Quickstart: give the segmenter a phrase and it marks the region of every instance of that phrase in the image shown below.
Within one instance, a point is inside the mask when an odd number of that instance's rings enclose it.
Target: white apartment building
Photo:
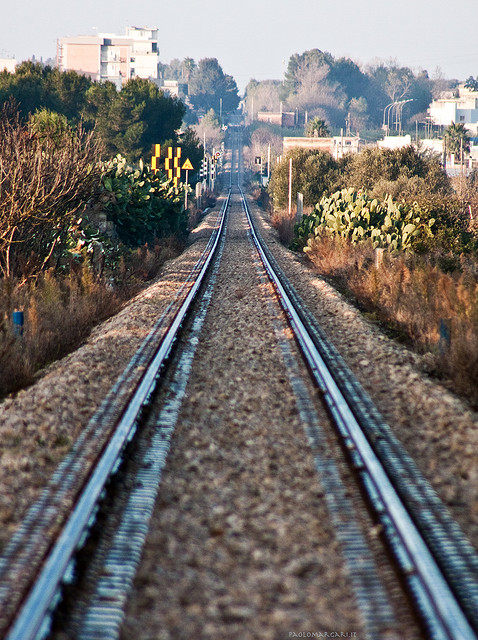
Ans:
[[[466,88],[460,84],[457,96],[450,95],[433,101],[428,110],[432,124],[447,127],[452,123],[459,124],[464,124],[473,136],[478,135],[478,92]]]
[[[90,77],[95,81],[111,81],[119,88],[132,77],[147,78],[159,83],[158,76],[159,55],[158,44],[158,29],[154,28],[128,27],[124,36],[120,36],[113,34],[99,34],[95,36],[60,37],[57,42],[57,66],[62,72],[71,70]]]

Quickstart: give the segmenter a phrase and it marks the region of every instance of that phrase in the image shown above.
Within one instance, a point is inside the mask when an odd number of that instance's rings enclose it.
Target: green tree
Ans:
[[[331,155],[325,151],[294,148],[287,152],[280,163],[274,167],[268,187],[275,209],[286,209],[288,202],[289,178],[289,160],[292,159],[292,199],[295,203],[298,191],[304,194],[304,205],[310,206],[319,201],[323,194],[336,189],[338,185],[338,165]]]
[[[33,113],[38,109],[44,107],[55,110],[57,106],[55,96],[47,91],[47,85],[46,80],[51,68],[44,68],[41,64],[28,61],[17,66],[15,73],[11,74],[5,70],[0,73],[0,105],[5,104],[8,100],[12,99],[17,103],[19,112],[22,117],[25,121],[29,114]]]
[[[91,80],[73,71],[61,72],[57,69],[30,61],[26,61],[17,66],[15,73],[11,74],[6,71],[0,72],[0,104],[4,103],[12,97],[18,105],[19,111],[24,120],[31,114],[43,108],[60,113],[66,116],[70,122],[78,122],[82,111],[86,104],[86,93],[92,84]]]
[[[365,191],[372,196],[383,200],[388,194],[398,201],[405,200],[409,205],[416,201],[421,206],[433,212],[433,217],[437,217],[436,210],[441,207],[444,199],[449,197],[452,192],[449,179],[442,167],[438,155],[425,150],[418,150],[412,145],[398,149],[366,148],[358,154],[350,154],[344,158],[343,186]]]
[[[43,108],[38,110],[28,118],[28,130],[34,135],[36,139],[50,141],[58,146],[58,147],[65,143],[67,138],[74,134],[65,115]]]
[[[73,71],[68,71],[62,72],[55,68],[48,71],[46,86],[48,93],[55,96],[55,101],[54,110],[64,115],[71,122],[78,122],[81,117],[82,112],[86,105],[86,93],[93,83],[90,78],[84,76]]]
[[[200,163],[203,158],[204,154],[203,146],[197,134],[192,127],[188,127],[179,135],[178,144],[182,149],[182,158],[184,162],[188,157],[194,168],[194,172],[189,171],[189,180],[190,184],[195,182],[195,176],[199,170]]]
[[[207,111],[212,109],[219,114],[221,101],[222,101],[222,109],[224,113],[232,112],[236,110],[239,104],[239,100],[238,89],[235,81],[231,76],[224,73],[216,58],[206,58],[199,61],[197,68],[193,71],[189,85],[189,93],[190,99],[196,109],[201,109]]]
[[[315,117],[307,122],[304,132],[306,137],[326,137],[330,136],[330,132],[325,121],[317,117]]]
[[[180,129],[186,108],[181,101],[164,93],[152,82],[137,77],[128,81],[119,93],[113,83],[95,84],[87,90],[87,105],[85,109],[85,116],[90,125],[94,125],[105,146],[106,155],[110,157],[120,153],[130,161],[136,162],[140,157],[148,160],[153,144],[176,139],[176,131]]]
[[[470,76],[465,82],[464,84],[465,88],[469,89],[473,91],[478,91],[478,79],[476,79],[472,76]]]
[[[352,100],[363,100],[362,104],[366,106],[368,112],[362,115],[362,121],[367,123],[369,117],[378,122],[380,108],[376,105],[382,102],[382,93],[374,80],[370,75],[363,72],[352,60],[345,58],[336,59],[329,53],[316,49],[311,49],[303,53],[291,56],[285,76],[282,93],[282,100],[286,102],[290,108],[297,108],[301,110],[306,110],[312,115],[327,119],[331,123],[337,126],[343,126]]]
[[[444,136],[447,152],[452,153],[462,162],[464,157],[464,153],[470,151],[470,137],[468,131],[463,123],[451,123],[445,131]]]

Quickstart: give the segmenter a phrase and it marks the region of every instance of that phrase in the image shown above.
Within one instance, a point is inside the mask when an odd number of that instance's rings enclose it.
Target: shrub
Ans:
[[[339,176],[337,163],[328,152],[302,149],[291,149],[284,157],[281,162],[274,166],[268,186],[268,190],[272,197],[274,208],[283,209],[287,207],[288,203],[289,175],[289,160],[292,159],[292,202],[296,201],[297,193],[303,193],[305,206],[314,205],[322,196],[324,192],[328,192],[336,188]]]
[[[183,210],[183,202],[182,189],[176,189],[171,182],[166,180],[161,173],[155,173],[141,162],[137,169],[128,165],[125,158],[118,154],[112,161],[105,163],[102,178],[102,191],[105,211],[108,217],[115,225],[120,240],[128,247],[136,247],[153,242],[155,238],[163,238],[169,236],[186,237],[188,223],[187,212]]]
[[[118,311],[124,299],[118,290],[114,290],[104,282],[93,279],[85,264],[85,270],[81,273],[71,275],[65,278],[57,278],[50,269],[34,281],[24,284],[8,279],[0,280],[0,304],[4,316],[0,318],[0,396],[32,383],[38,370],[72,350],[78,347],[94,325]],[[25,326],[23,335],[20,339],[14,335],[11,323],[12,312],[15,308],[24,310]]]
[[[321,274],[332,278],[339,287],[358,301],[361,307],[409,342],[420,352],[432,351],[436,372],[452,381],[456,390],[466,395],[478,407],[478,290],[477,277],[478,265],[469,259],[461,265],[461,271],[446,274],[427,257],[407,254],[385,254],[382,265],[377,267],[374,260],[374,251],[370,243],[353,244],[339,236],[325,236],[317,239],[308,255]],[[451,340],[445,340],[441,337],[440,326],[446,324]]]
[[[65,249],[71,225],[75,222],[79,212],[99,184],[100,174],[98,162],[99,152],[91,134],[85,134],[81,129],[73,130],[62,120],[46,113],[32,119],[31,126],[22,124],[13,106],[9,104],[0,115],[0,271],[7,277],[20,275],[22,265],[32,273],[38,273],[50,266]]]

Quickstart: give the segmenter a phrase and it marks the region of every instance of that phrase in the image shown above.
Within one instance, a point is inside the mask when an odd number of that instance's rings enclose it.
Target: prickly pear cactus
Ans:
[[[347,238],[354,244],[370,240],[375,248],[385,248],[393,253],[401,251],[412,251],[416,241],[432,234],[431,230],[434,220],[427,217],[427,212],[420,209],[416,203],[412,205],[396,202],[390,196],[381,201],[370,198],[364,193],[348,188],[328,196],[324,196],[316,206],[312,214],[304,215],[295,227],[294,249],[302,249],[306,252],[311,251],[317,243],[316,240],[325,235]]]

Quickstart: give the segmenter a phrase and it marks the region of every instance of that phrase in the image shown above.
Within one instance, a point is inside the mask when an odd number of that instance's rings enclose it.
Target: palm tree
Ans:
[[[182,77],[188,84],[192,74],[196,68],[196,64],[193,58],[185,57],[182,63]]]
[[[330,137],[330,132],[326,123],[324,120],[317,117],[312,118],[314,119],[309,120],[305,128],[305,133],[304,131],[306,137]]]
[[[459,123],[457,124],[452,122],[445,131],[444,136],[447,152],[455,154],[455,157],[459,158],[460,162],[463,162],[464,152],[469,152],[470,148],[470,138],[468,134],[468,131],[463,123]]]

